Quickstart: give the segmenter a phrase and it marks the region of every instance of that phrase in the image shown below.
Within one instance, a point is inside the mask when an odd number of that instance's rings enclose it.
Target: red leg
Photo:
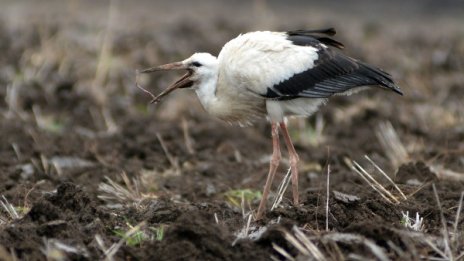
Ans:
[[[298,165],[299,157],[294,147],[289,134],[285,123],[280,123],[280,127],[282,131],[283,136],[289,153],[289,158],[291,170],[292,187],[293,195],[293,201],[294,205],[298,205],[299,203],[298,181]]]
[[[272,123],[272,134],[273,150],[272,157],[270,163],[270,167],[267,179],[265,184],[261,201],[259,206],[258,211],[256,218],[257,220],[261,218],[265,211],[266,205],[270,190],[275,174],[280,162],[281,158],[280,146],[279,142],[278,123]]]

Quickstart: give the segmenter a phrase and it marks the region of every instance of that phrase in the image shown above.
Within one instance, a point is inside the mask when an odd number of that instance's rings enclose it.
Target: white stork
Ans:
[[[379,69],[345,55],[329,47],[343,48],[343,44],[328,37],[335,35],[335,30],[331,28],[320,30],[303,30],[284,32],[259,31],[243,34],[226,43],[217,57],[207,53],[196,53],[182,61],[147,69],[139,72],[144,73],[163,70],[187,70],[185,75],[154,98],[151,102],[158,102],[164,96],[178,88],[190,88],[195,90],[202,105],[210,114],[225,121],[247,125],[260,118],[267,117],[271,123],[273,150],[269,171],[256,217],[260,219],[264,212],[268,196],[281,156],[279,138],[279,127],[283,135],[289,154],[293,195],[293,204],[298,205],[299,201],[297,164],[299,159],[287,130],[285,117],[290,116],[310,116],[331,96],[337,94],[350,94],[368,85],[376,86],[402,94],[400,88],[396,86],[389,74]]]

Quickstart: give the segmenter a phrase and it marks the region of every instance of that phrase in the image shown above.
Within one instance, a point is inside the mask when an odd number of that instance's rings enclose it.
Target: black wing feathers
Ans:
[[[304,31],[296,31],[288,32],[288,39],[292,41],[294,45],[307,46],[311,46],[318,49],[318,59],[314,62],[314,66],[303,72],[294,75],[288,79],[267,88],[267,93],[263,96],[267,98],[281,100],[293,99],[298,97],[317,98],[326,98],[338,93],[342,93],[356,87],[370,85],[377,85],[396,92],[402,94],[400,90],[395,84],[389,74],[379,69],[344,55],[333,50],[322,46],[321,43],[341,48],[342,44],[332,39],[325,37],[320,37],[314,34],[326,34],[331,35],[335,34],[335,30],[331,29],[324,30]]]
[[[288,31],[287,34],[290,35],[306,35],[323,34],[333,36],[336,34],[336,30],[333,28],[326,28],[328,29],[324,29],[306,30],[300,30]]]
[[[327,28],[329,29],[313,30],[301,30],[291,31],[287,32],[287,39],[291,41],[296,45],[307,46],[311,46],[320,42],[324,44],[332,46],[341,49],[345,48],[343,44],[337,41],[322,35],[335,36],[336,32],[334,28]]]

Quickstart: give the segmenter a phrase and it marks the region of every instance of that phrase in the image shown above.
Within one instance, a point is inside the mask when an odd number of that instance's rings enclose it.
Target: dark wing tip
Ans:
[[[331,27],[331,28],[322,29],[308,30],[300,30],[288,31],[287,34],[290,35],[305,35],[312,36],[315,34],[322,34],[330,36],[334,36],[336,34],[336,30],[335,29]]]
[[[404,96],[404,95],[401,89],[399,89],[401,88],[395,85],[394,88],[390,89],[393,91],[398,94],[402,96]]]
[[[359,65],[361,69],[363,69],[364,73],[376,81],[377,81],[377,84],[388,90],[390,90],[402,96],[403,96],[403,93],[399,86],[396,85],[392,77],[392,75],[379,68],[372,66],[362,62],[356,61]]]

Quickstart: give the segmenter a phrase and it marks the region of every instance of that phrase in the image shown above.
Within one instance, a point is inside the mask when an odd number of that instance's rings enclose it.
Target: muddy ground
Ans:
[[[291,5],[263,1],[243,2],[233,7],[213,1],[201,1],[187,8],[178,1],[140,2],[134,5],[119,1],[95,4],[86,1],[4,2],[0,13],[0,260],[221,260],[372,260],[451,260],[463,259],[464,214],[460,214],[464,184],[464,53],[463,6],[457,1],[449,1],[437,7],[430,1],[406,3],[403,9],[399,1],[382,8],[359,0],[349,7],[313,5],[297,2]],[[293,29],[336,26],[339,32],[336,38],[348,46],[344,52],[379,66],[392,73],[406,95],[402,96],[375,89],[347,97],[335,97],[314,116],[307,119],[292,119],[289,123],[301,160],[299,164],[301,205],[293,207],[289,188],[278,206],[258,222],[253,219],[267,173],[271,149],[269,124],[264,120],[247,129],[229,125],[210,118],[201,108],[193,92],[179,91],[157,105],[147,105],[149,98],[134,86],[135,69],[180,60],[196,51],[218,52],[223,43],[240,33],[256,29]],[[176,74],[158,74],[141,78],[141,84],[157,93],[175,79]],[[373,189],[356,170],[356,162],[392,195]],[[287,153],[283,150],[284,160],[278,172],[269,207],[288,168]],[[394,181],[390,183],[364,155],[366,155]],[[372,15],[368,10],[385,10],[380,16]],[[327,174],[330,178],[327,192]]]

